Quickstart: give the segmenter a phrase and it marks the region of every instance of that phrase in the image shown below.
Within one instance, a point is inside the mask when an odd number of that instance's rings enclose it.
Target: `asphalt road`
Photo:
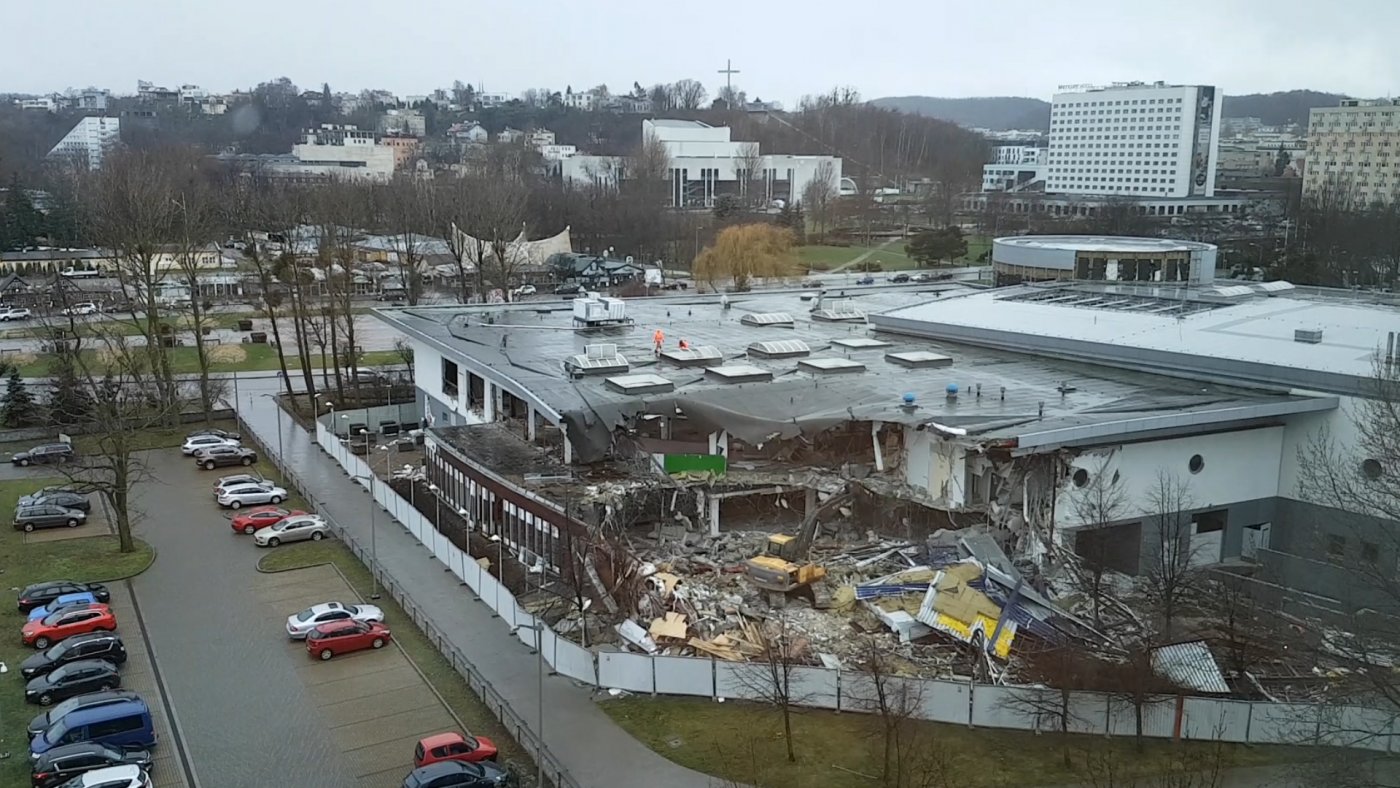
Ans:
[[[297,670],[304,666],[305,652],[286,648],[284,626],[253,598],[260,576],[255,566],[260,554],[250,541],[233,534],[210,493],[215,476],[198,471],[175,450],[162,450],[149,457],[154,479],[139,487],[137,534],[155,547],[159,559],[133,583],[153,649],[202,788],[239,788],[295,784],[301,788],[340,788],[357,783],[354,770],[347,764]]]

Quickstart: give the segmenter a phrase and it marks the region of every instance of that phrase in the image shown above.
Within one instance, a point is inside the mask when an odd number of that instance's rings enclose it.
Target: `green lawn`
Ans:
[[[898,241],[885,247],[873,246],[841,246],[813,245],[797,247],[797,256],[801,265],[816,270],[829,270],[840,266],[869,251],[875,250],[866,261],[880,263],[883,270],[900,270],[914,267],[915,263],[904,254],[902,242]]]
[[[211,371],[220,373],[275,370],[279,368],[276,349],[267,344],[241,344],[228,346],[216,345],[208,349],[215,361],[211,366]],[[199,371],[197,349],[191,345],[168,349],[172,368],[175,374],[193,374]],[[366,367],[402,364],[402,358],[396,350],[365,352],[359,364]],[[41,353],[38,357],[19,366],[21,375],[27,377],[42,377],[48,375],[53,356]],[[242,351],[240,361],[219,361],[221,347],[229,348],[236,355],[240,355],[231,349]],[[320,354],[313,354],[311,361],[313,367],[321,368]],[[288,356],[289,367],[298,367],[297,357],[293,353]],[[98,350],[85,351],[90,361],[96,363]]]
[[[155,556],[148,544],[138,541],[135,553],[118,553],[116,537],[105,536],[24,545],[22,534],[6,523],[0,524],[0,570],[6,590],[46,580],[111,581],[139,574],[151,563]],[[0,658],[11,670],[0,677],[0,753],[9,754],[0,764],[0,785],[17,786],[28,784],[27,740],[24,734],[26,724],[38,711],[24,702],[18,663],[34,652],[18,643],[18,632],[25,618],[7,603],[0,605],[0,625],[11,634],[0,638]],[[19,497],[46,485],[63,483],[61,478],[35,478],[0,482],[0,511],[12,512]]]
[[[676,763],[728,780],[765,788],[867,788],[878,783],[883,743],[878,716],[805,710],[793,715],[793,739],[798,763],[787,763],[781,718],[770,706],[732,701],[720,704],[707,699],[634,696],[603,701],[603,709],[633,736]],[[1065,765],[1061,737],[997,729],[970,729],[964,726],[920,722],[913,723],[919,756],[910,756],[912,768],[935,779],[913,785],[955,785],[968,788],[1080,784],[1090,781],[1087,760],[1117,768],[1120,785],[1125,778],[1188,773],[1218,762],[1230,768],[1304,760],[1318,755],[1306,749],[1148,740],[1142,753],[1135,752],[1131,737],[1069,736],[1070,768]]]
[[[436,648],[389,595],[385,594],[377,603],[385,611],[386,622],[394,633],[395,639],[451,708],[473,732],[488,736],[499,746],[501,763],[513,762],[520,769],[530,769],[528,757],[492,713]],[[270,572],[283,571],[327,563],[335,564],[357,592],[367,599],[372,592],[373,582],[369,572],[348,547],[337,541],[326,540],[319,542],[305,542],[281,546],[271,551],[260,560],[259,570]]]

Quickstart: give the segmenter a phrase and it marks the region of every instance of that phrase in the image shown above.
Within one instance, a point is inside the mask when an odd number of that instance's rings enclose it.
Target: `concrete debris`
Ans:
[[[626,619],[615,628],[619,635],[630,644],[642,649],[648,653],[655,654],[659,650],[657,645],[650,635],[631,619]]]

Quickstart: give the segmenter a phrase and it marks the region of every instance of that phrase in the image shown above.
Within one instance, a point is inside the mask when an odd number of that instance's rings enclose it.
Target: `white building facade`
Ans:
[[[120,119],[112,117],[84,117],[49,152],[49,157],[63,157],[85,162],[90,169],[100,169],[104,154],[120,140]]]
[[[1358,206],[1393,202],[1400,197],[1400,105],[1391,99],[1369,100],[1347,99],[1337,107],[1313,108],[1310,113],[1305,172],[1303,186],[1305,197],[1320,198],[1328,188],[1336,192],[1338,197]]]
[[[1069,86],[1053,96],[1046,180],[1046,192],[1068,194],[1119,195],[1140,198],[1197,198],[1214,196],[1220,128],[1221,97],[1214,86],[1181,86],[1158,83],[1120,83],[1109,87]]]
[[[270,165],[273,171],[284,175],[325,176],[354,179],[387,180],[392,177],[395,166],[395,153],[393,147],[377,144],[374,132],[360,130],[352,125],[324,125],[320,128],[306,131],[303,143],[295,144],[292,151],[295,163],[281,163]]]
[[[998,146],[994,149],[992,162],[984,165],[982,192],[1013,192],[1027,190],[1043,190],[1047,169],[1048,151],[1044,147],[1015,145],[1011,146]]]

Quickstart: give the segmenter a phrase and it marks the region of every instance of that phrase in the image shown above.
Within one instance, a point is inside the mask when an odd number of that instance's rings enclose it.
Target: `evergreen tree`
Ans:
[[[39,422],[39,410],[32,394],[21,377],[18,368],[10,366],[6,389],[0,409],[0,414],[6,427],[11,428],[19,428],[33,426]]]
[[[59,353],[50,368],[49,412],[52,420],[58,425],[73,425],[82,423],[88,420],[91,414],[93,405],[91,397],[79,377],[74,365],[74,359],[67,353]]]
[[[34,205],[17,174],[14,174],[0,204],[0,250],[19,250],[34,244],[36,238],[44,233],[45,220],[43,215]]]

